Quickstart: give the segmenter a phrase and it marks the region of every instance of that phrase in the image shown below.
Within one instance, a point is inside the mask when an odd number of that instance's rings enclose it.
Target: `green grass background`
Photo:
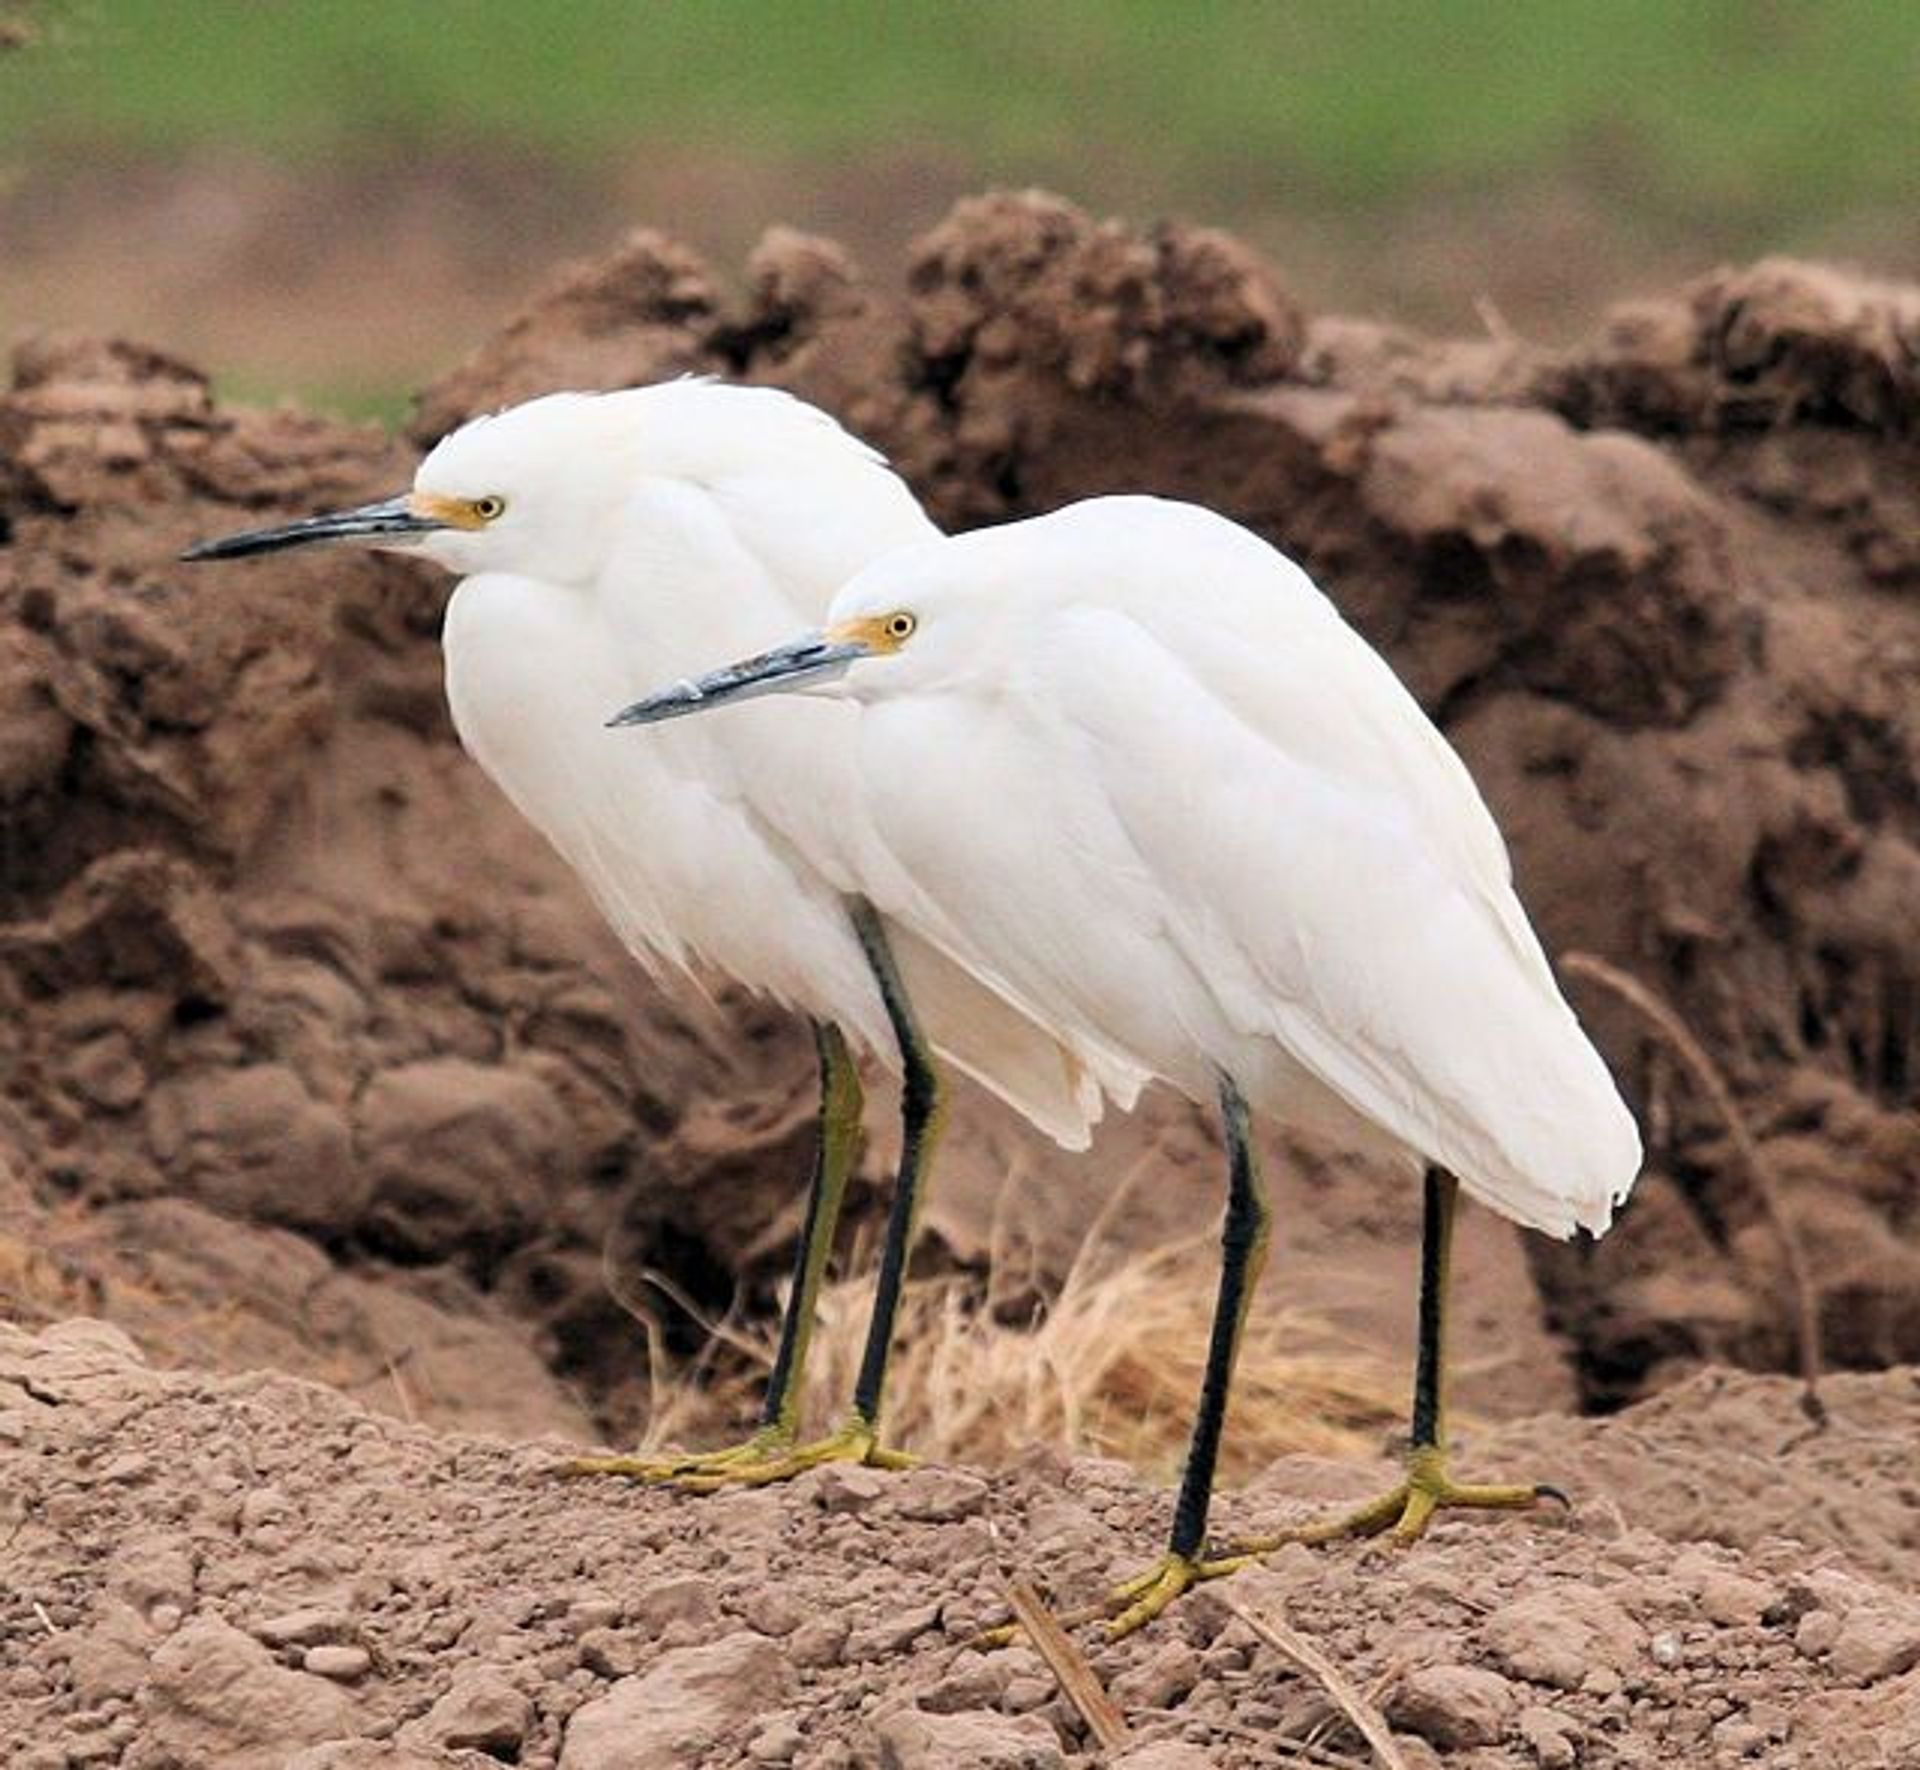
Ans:
[[[770,155],[828,155],[886,144],[964,142],[990,175],[1017,176],[1121,151],[1147,161],[1175,193],[1293,179],[1332,203],[1389,202],[1441,181],[1495,179],[1567,161],[1596,162],[1649,203],[1708,204],[1757,216],[1804,216],[1836,202],[1902,201],[1912,194],[1920,107],[1920,5],[1910,0],[1601,0],[1553,5],[1534,0],[1297,0],[952,0],[762,0],[659,0],[47,0],[48,42],[0,63],[0,149],[43,151],[74,142],[147,150],[238,143],[297,158],[408,138],[482,137],[591,159],[659,140]]]

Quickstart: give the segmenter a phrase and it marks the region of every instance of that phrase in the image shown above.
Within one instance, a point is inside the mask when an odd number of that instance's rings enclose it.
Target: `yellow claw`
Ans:
[[[1124,1606],[1108,1621],[1105,1632],[1109,1641],[1117,1641],[1134,1633],[1156,1618],[1178,1597],[1207,1575],[1199,1562],[1184,1556],[1169,1554],[1156,1565],[1134,1579],[1123,1583],[1111,1596],[1113,1603]]]
[[[612,1476],[655,1484],[679,1484],[692,1477],[712,1474],[729,1468],[762,1463],[790,1452],[798,1436],[790,1426],[763,1426],[744,1441],[731,1447],[707,1452],[644,1456],[635,1454],[572,1458],[560,1465],[559,1473],[570,1477]]]
[[[1115,1588],[1103,1610],[1113,1612],[1105,1630],[1108,1641],[1122,1640],[1158,1617],[1174,1600],[1197,1584],[1229,1576],[1257,1562],[1257,1553],[1235,1551],[1215,1557],[1195,1558],[1170,1552],[1143,1573]]]
[[[874,1427],[855,1418],[823,1438],[803,1444],[790,1445],[783,1452],[755,1462],[735,1464],[690,1477],[678,1484],[692,1492],[717,1492],[731,1486],[762,1486],[788,1480],[816,1467],[832,1463],[856,1464],[887,1470],[903,1470],[915,1467],[919,1459],[881,1445]]]
[[[1290,1544],[1325,1545],[1355,1537],[1369,1537],[1390,1533],[1397,1543],[1412,1543],[1423,1535],[1437,1512],[1450,1509],[1529,1510],[1549,1500],[1570,1509],[1571,1503],[1564,1491],[1547,1483],[1473,1485],[1454,1482],[1447,1473],[1444,1453],[1434,1447],[1423,1447],[1409,1454],[1406,1479],[1387,1493],[1344,1515],[1236,1545],[1231,1554],[1240,1558],[1263,1555]]]
[[[1132,1634],[1159,1616],[1172,1602],[1195,1585],[1230,1575],[1258,1560],[1254,1553],[1231,1553],[1217,1557],[1197,1558],[1169,1552],[1146,1570],[1114,1587],[1101,1602],[1061,1615],[1061,1625],[1071,1628],[1106,1619],[1106,1639],[1115,1642]],[[1024,1632],[1021,1623],[1012,1622],[975,1635],[967,1644],[985,1652],[1009,1645]]]
[[[771,1427],[730,1451],[666,1461],[618,1457],[579,1459],[566,1467],[570,1474],[617,1474],[698,1493],[718,1492],[730,1487],[758,1487],[789,1480],[810,1469],[832,1463],[849,1463],[890,1470],[913,1468],[919,1459],[882,1445],[873,1426],[856,1417],[822,1439],[797,1444],[791,1431]]]
[[[1074,1628],[1106,1617],[1108,1640],[1123,1639],[1159,1616],[1176,1599],[1194,1585],[1233,1573],[1290,1544],[1324,1545],[1350,1538],[1391,1534],[1396,1542],[1411,1543],[1423,1535],[1437,1512],[1450,1509],[1529,1510],[1548,1500],[1570,1508],[1568,1496],[1549,1484],[1468,1485],[1454,1482],[1447,1473],[1443,1451],[1424,1446],[1409,1455],[1406,1478],[1391,1491],[1349,1513],[1261,1538],[1235,1543],[1216,1557],[1190,1557],[1169,1553],[1142,1574],[1115,1587],[1102,1602],[1061,1616],[1062,1625]],[[1016,1622],[978,1634],[970,1644],[985,1650],[1008,1645],[1023,1632]]]

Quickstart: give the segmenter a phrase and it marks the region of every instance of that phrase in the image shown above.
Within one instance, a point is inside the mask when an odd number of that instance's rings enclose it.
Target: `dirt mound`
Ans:
[[[1809,1241],[1835,1355],[1860,1366],[1920,1357],[1915,1031],[1920,920],[1920,494],[1912,423],[1916,294],[1805,266],[1766,263],[1624,311],[1581,350],[1431,343],[1370,324],[1307,316],[1247,250],[1206,230],[1127,231],[1033,194],[967,202],[915,248],[904,290],[878,289],[832,244],[776,230],[734,298],[684,249],[645,233],[558,283],[422,401],[413,441],[528,392],[705,370],[779,382],[822,402],[889,451],[946,523],[1002,520],[1096,491],[1145,488],[1204,499],[1303,557],[1445,723],[1493,800],[1548,946],[1596,951],[1674,1000],[1733,1080]],[[515,1423],[626,1430],[645,1401],[632,1335],[604,1274],[661,1268],[706,1309],[770,1303],[809,1135],[805,1041],[752,1004],[665,998],[641,988],[565,874],[456,752],[440,706],[435,632],[445,585],[408,565],[331,554],[217,576],[170,563],[192,536],[391,489],[410,469],[406,449],[293,414],[218,410],[197,373],[154,352],[68,339],[23,349],[0,409],[0,1006],[9,1030],[0,1137],[12,1160],[0,1277],[22,1312],[96,1307],[188,1357],[213,1356],[222,1309],[227,1357],[355,1378],[375,1400],[459,1420],[499,1355],[548,1367]],[[1706,1360],[1788,1362],[1778,1258],[1722,1130],[1618,1002],[1582,1001],[1648,1127],[1651,1169],[1620,1230],[1594,1250],[1530,1249],[1495,1223],[1467,1280],[1482,1351],[1509,1351],[1492,1406],[1552,1405],[1566,1381],[1546,1325],[1571,1337],[1586,1398],[1611,1404]],[[1054,1269],[1116,1174],[1150,1154],[1212,1182],[1213,1151],[1184,1108],[1159,1100],[1078,1164],[1036,1148],[983,1102],[968,1101],[934,1225],[962,1259],[980,1254],[1009,1174]],[[1402,1352],[1405,1290],[1355,1298],[1353,1268],[1408,1269],[1413,1201],[1348,1165],[1281,1151],[1287,1256],[1271,1279]],[[1158,1188],[1135,1211],[1142,1238],[1191,1226],[1191,1193]],[[445,1361],[424,1399],[396,1387],[427,1346]],[[274,1284],[293,1235],[312,1288]],[[404,1298],[405,1326],[380,1320],[373,1294]]]
[[[1911,1594],[1914,1512],[1905,1451],[1920,1433],[1920,1394],[1908,1373],[1841,1379],[1829,1434],[1783,1443],[1784,1382],[1720,1376],[1607,1422],[1544,1421],[1502,1434],[1473,1459],[1579,1472],[1580,1506],[1569,1518],[1442,1523],[1414,1550],[1283,1551],[1271,1564],[1190,1598],[1150,1631],[1093,1655],[1132,1739],[1103,1758],[1037,1658],[1022,1648],[984,1656],[967,1639],[1000,1615],[1004,1569],[1039,1575],[1061,1605],[1079,1602],[1156,1553],[1167,1503],[1121,1464],[1040,1457],[1007,1472],[825,1470],[780,1489],[708,1501],[553,1476],[557,1442],[511,1445],[388,1420],[293,1378],[155,1372],[114,1329],[75,1321],[35,1337],[0,1328],[0,1478],[10,1536],[0,1626],[10,1670],[0,1693],[0,1726],[20,1770],[115,1762],[140,1769],[521,1764],[585,1770],[776,1764],[942,1770],[1104,1763],[1144,1770],[1271,1765],[1305,1739],[1310,1762],[1367,1761],[1322,1687],[1261,1639],[1276,1624],[1305,1636],[1383,1709],[1408,1764],[1506,1770],[1516,1765],[1907,1764],[1920,1752],[1920,1605]],[[1369,1490],[1388,1470],[1294,1460],[1223,1505],[1222,1528],[1272,1529]]]
[[[1306,559],[1446,724],[1481,778],[1513,843],[1521,886],[1552,946],[1589,948],[1627,967],[1678,1004],[1748,1097],[1813,1245],[1836,1355],[1864,1365],[1920,1355],[1909,1186],[1920,1161],[1915,1105],[1920,885],[1915,603],[1920,525],[1913,432],[1918,293],[1781,261],[1729,273],[1617,315],[1591,347],[1556,357],[1511,345],[1435,345],[1348,321],[1304,321],[1269,271],[1215,236],[1170,230],[1142,239],[1033,195],[967,203],[916,251],[904,302],[884,305],[828,247],[780,235],[762,248],[744,318],[704,290],[665,353],[644,328],[625,331],[624,355],[581,359],[576,310],[604,312],[631,288],[659,315],[653,241],[578,274],[423,406],[423,438],[475,405],[469,389],[702,367],[767,376],[833,405],[894,454],[945,522],[991,521],[1123,486],[1189,495],[1227,509]],[[1645,1110],[1659,1174],[1598,1258],[1540,1253],[1556,1319],[1579,1339],[1590,1394],[1615,1399],[1669,1360],[1786,1358],[1776,1259],[1715,1126],[1609,1003],[1585,1002]],[[672,287],[688,302],[696,267],[674,256]]]
[[[631,1327],[601,1282],[601,1245],[650,1247],[656,1224],[704,1258],[676,1263],[698,1297],[717,1305],[766,1224],[763,1170],[805,1161],[804,1038],[748,1008],[726,1026],[654,997],[618,999],[629,969],[557,865],[457,756],[442,708],[435,637],[442,591],[422,575],[368,559],[302,562],[268,586],[217,584],[168,563],[185,540],[253,510],[354,501],[407,478],[409,462],[383,439],[292,415],[215,413],[200,376],[165,358],[121,346],[55,341],[22,352],[0,418],[6,524],[0,584],[4,607],[4,1007],[11,1046],[0,1129],[13,1169],[0,1222],[9,1244],[87,1274],[111,1314],[185,1352],[208,1349],[200,1321],[218,1317],[229,1355],[379,1383],[423,1358],[416,1404],[536,1428],[583,1430],[588,1416],[562,1383],[578,1377],[614,1413],[639,1403]],[[510,1403],[494,1389],[503,1359],[526,1383]],[[33,1273],[22,1272],[13,1306],[30,1311]],[[619,1346],[603,1380],[584,1365]]]

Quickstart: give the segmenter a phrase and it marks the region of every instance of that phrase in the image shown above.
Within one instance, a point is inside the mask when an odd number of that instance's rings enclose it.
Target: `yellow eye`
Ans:
[[[897,643],[903,642],[912,636],[916,629],[917,623],[915,616],[906,610],[895,613],[887,618],[884,625],[886,636]]]
[[[503,514],[506,507],[505,499],[496,495],[489,495],[472,500],[471,507],[474,515],[486,522],[492,522]]]

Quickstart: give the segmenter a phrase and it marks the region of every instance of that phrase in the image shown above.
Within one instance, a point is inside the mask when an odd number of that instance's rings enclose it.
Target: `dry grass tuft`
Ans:
[[[1013,1299],[1035,1294],[1030,1247],[1000,1236],[986,1281],[954,1274],[911,1280],[904,1289],[886,1397],[888,1441],[925,1457],[1000,1467],[1036,1445],[1120,1458],[1157,1475],[1174,1471],[1184,1455],[1203,1368],[1218,1271],[1218,1248],[1211,1237],[1147,1252],[1114,1252],[1101,1233],[1122,1199],[1118,1192],[1051,1301],[1022,1310]],[[1404,1375],[1299,1311],[1256,1301],[1244,1338],[1220,1472],[1242,1478],[1286,1453],[1369,1456],[1404,1409]],[[724,1420],[748,1416],[772,1353],[772,1340],[717,1323],[707,1354],[677,1372],[654,1366],[654,1405],[644,1445],[704,1442],[725,1436]],[[873,1289],[872,1270],[824,1285],[808,1373],[806,1408],[810,1421],[825,1422],[845,1406],[857,1371]],[[720,1373],[722,1350],[747,1353],[726,1376]]]
[[[1170,1471],[1183,1457],[1204,1364],[1214,1293],[1214,1259],[1187,1248],[1131,1255],[1098,1271],[1078,1266],[1052,1303],[1027,1322],[1005,1322],[969,1278],[923,1280],[907,1290],[890,1379],[888,1416],[894,1441],[934,1458],[1000,1465],[1036,1444],[1120,1458],[1143,1468]],[[1321,1327],[1290,1310],[1267,1308],[1250,1318],[1235,1385],[1231,1429],[1223,1450],[1223,1474],[1245,1474],[1290,1451],[1352,1457],[1376,1448],[1382,1426],[1399,1416],[1398,1382],[1360,1354],[1338,1347]],[[843,1404],[857,1367],[871,1284],[841,1285],[825,1298],[808,1389],[827,1409]]]

